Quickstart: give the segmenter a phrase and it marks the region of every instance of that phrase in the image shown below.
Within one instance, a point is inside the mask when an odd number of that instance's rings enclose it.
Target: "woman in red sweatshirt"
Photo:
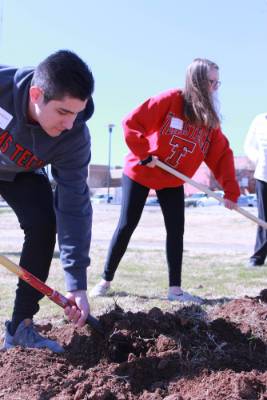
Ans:
[[[185,86],[184,90],[173,89],[151,98],[132,112],[124,119],[123,124],[126,142],[130,150],[125,163],[123,179],[123,193],[120,219],[111,242],[101,281],[90,292],[91,297],[105,295],[110,289],[110,285],[120,261],[126,250],[130,239],[139,221],[150,189],[155,189],[163,214],[167,234],[166,243],[166,252],[169,275],[169,284],[168,299],[186,302],[201,302],[201,299],[184,292],[181,287],[181,278],[183,247],[184,221],[184,198],[183,181],[155,166],[155,159],[158,159],[191,178],[204,160],[225,191],[224,203],[227,208],[233,209],[240,193],[238,184],[235,177],[233,153],[229,146],[229,142],[220,129],[220,120],[216,105],[216,92],[220,85],[218,65],[208,60],[197,58],[187,67]],[[149,156],[152,160],[144,166],[141,162]]]

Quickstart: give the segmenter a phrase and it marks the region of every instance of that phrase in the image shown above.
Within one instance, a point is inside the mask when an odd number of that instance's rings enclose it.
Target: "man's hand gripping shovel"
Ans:
[[[11,272],[17,275],[21,279],[28,283],[31,286],[41,293],[46,296],[52,301],[58,305],[63,308],[75,305],[75,304],[60,293],[54,290],[48,286],[36,277],[23,268],[17,265],[10,260],[6,257],[0,254],[0,263]],[[104,331],[100,321],[91,315],[88,315],[86,322],[89,326],[102,336],[104,336]]]

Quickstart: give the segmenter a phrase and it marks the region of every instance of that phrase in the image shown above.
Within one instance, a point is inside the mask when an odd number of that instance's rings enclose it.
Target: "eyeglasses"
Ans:
[[[221,81],[215,80],[209,80],[209,82],[211,85],[212,86],[216,89],[220,87],[221,85]]]

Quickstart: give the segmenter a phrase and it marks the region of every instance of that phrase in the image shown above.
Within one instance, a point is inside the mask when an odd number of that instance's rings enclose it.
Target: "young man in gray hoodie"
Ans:
[[[90,311],[87,295],[87,285],[86,270],[90,262],[89,251],[91,235],[92,211],[87,180],[90,157],[90,136],[86,121],[92,116],[94,109],[92,97],[94,86],[93,76],[87,65],[75,54],[66,50],[61,50],[48,57],[35,68],[16,68],[0,65],[0,194],[15,212],[25,236],[20,261],[20,265],[43,281],[47,279],[54,250],[57,232],[61,260],[65,275],[67,297],[75,302],[78,307],[69,307],[65,309],[66,316],[78,326],[83,326]],[[32,321],[39,308],[39,301],[44,296],[23,281],[19,280],[16,292],[13,312],[11,320],[6,322],[6,329],[3,348],[9,348],[20,345],[24,347],[48,347],[51,351],[62,352],[62,347],[56,342],[42,337],[36,330]],[[44,172],[44,166],[51,164],[51,171],[56,184],[54,196],[48,178]]]

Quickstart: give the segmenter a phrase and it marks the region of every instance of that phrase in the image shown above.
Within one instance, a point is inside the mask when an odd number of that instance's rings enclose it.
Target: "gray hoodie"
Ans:
[[[18,69],[0,65],[0,180],[13,181],[17,173],[31,171],[40,173],[40,169],[50,163],[52,174],[57,184],[55,194],[55,208],[57,223],[58,240],[60,251],[60,258],[64,268],[66,283],[66,287],[68,291],[87,289],[86,276],[86,268],[90,264],[89,251],[91,238],[92,210],[87,182],[88,166],[90,159],[90,136],[86,121],[92,116],[94,109],[93,99],[89,99],[85,110],[79,113],[71,130],[67,130],[57,137],[50,137],[39,125],[29,123],[27,119],[28,105],[28,94],[33,72],[33,68],[26,68]]]

